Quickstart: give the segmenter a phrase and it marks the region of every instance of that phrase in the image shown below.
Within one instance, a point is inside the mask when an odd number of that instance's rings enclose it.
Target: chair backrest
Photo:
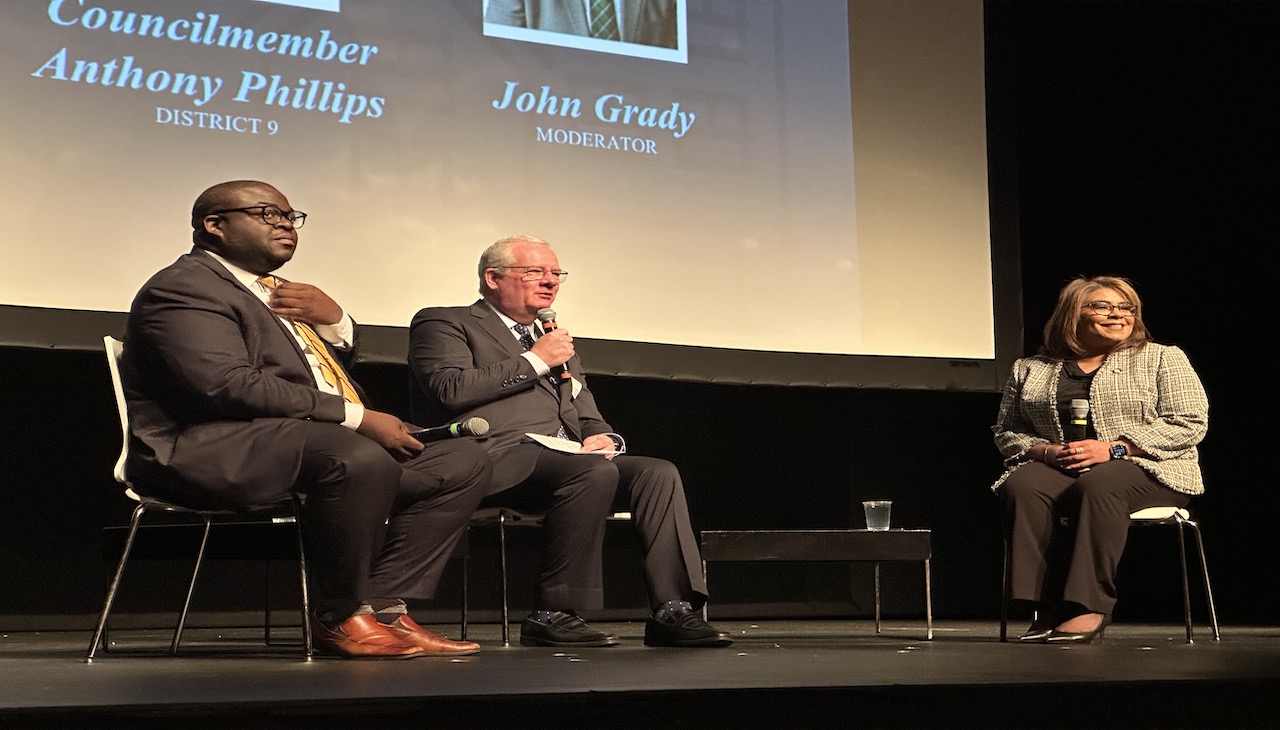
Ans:
[[[126,467],[129,451],[129,425],[127,405],[124,394],[119,365],[123,350],[123,342],[108,335],[103,338],[104,344],[114,391],[121,428],[122,438],[121,452],[115,464],[113,472],[114,478],[120,483],[126,487],[126,494],[135,500],[139,498],[132,490],[126,474]]]

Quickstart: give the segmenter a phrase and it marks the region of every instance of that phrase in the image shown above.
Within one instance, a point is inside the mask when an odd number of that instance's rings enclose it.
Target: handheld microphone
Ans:
[[[537,311],[536,315],[543,328],[544,332],[551,332],[559,328],[556,321],[556,312],[550,308],[545,308]],[[571,374],[566,363],[552,368],[551,373],[558,376],[560,382],[565,382],[571,379]]]
[[[1071,425],[1069,436],[1072,441],[1084,440],[1087,436],[1087,422],[1090,406],[1088,399],[1072,399],[1070,403]]]
[[[424,444],[454,438],[469,436],[484,436],[489,430],[490,426],[486,419],[478,417],[472,417],[460,422],[441,426],[410,430],[409,434],[419,441]]]

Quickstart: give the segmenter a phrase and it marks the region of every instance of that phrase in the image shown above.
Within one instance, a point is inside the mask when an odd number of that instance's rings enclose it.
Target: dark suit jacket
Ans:
[[[490,436],[482,441],[495,465],[491,492],[501,491],[522,481],[531,472],[537,450],[511,448],[528,440],[524,433],[555,435],[562,423],[575,439],[614,431],[601,415],[584,378],[581,364],[576,356],[566,364],[582,386],[576,398],[570,396],[571,384],[560,384],[561,398],[545,377],[539,377],[515,337],[498,316],[482,299],[469,307],[424,308],[413,318],[410,329],[409,364],[412,383],[411,400],[414,420],[421,424],[440,424],[474,416],[486,419],[491,425]]]
[[[584,36],[590,36],[590,23],[583,0],[490,0],[486,18],[488,22],[540,30]],[[676,3],[672,0],[623,0],[621,7],[622,41],[669,48],[677,48]]]
[[[129,315],[121,371],[129,411],[132,439],[129,475],[142,491],[195,506],[237,506],[267,501],[286,493],[298,477],[303,433],[290,425],[303,420],[341,424],[345,414],[343,398],[320,391],[293,334],[266,306],[205,251],[194,249],[152,277],[136,295]]]

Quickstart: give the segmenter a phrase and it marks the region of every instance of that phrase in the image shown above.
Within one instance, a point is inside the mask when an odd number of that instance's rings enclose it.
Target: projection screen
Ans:
[[[590,372],[714,381],[993,390],[1019,342],[1015,254],[991,235],[980,0],[619,1],[621,40],[598,40],[552,17],[584,12],[582,1],[442,0],[27,0],[0,5],[0,199],[7,227],[0,258],[0,345],[90,348],[119,326],[140,283],[190,248],[189,207],[200,190],[223,180],[258,179],[272,183],[309,216],[296,257],[281,273],[323,287],[365,327],[365,358],[403,361],[407,322],[420,307],[475,301],[477,258],[488,242],[522,232],[548,239],[570,273],[556,306],[561,325],[573,332]]]

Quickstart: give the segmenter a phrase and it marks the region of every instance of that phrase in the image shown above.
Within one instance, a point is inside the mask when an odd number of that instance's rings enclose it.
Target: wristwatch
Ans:
[[[1111,459],[1120,459],[1128,455],[1129,451],[1126,445],[1122,443],[1115,443],[1110,446]]]

